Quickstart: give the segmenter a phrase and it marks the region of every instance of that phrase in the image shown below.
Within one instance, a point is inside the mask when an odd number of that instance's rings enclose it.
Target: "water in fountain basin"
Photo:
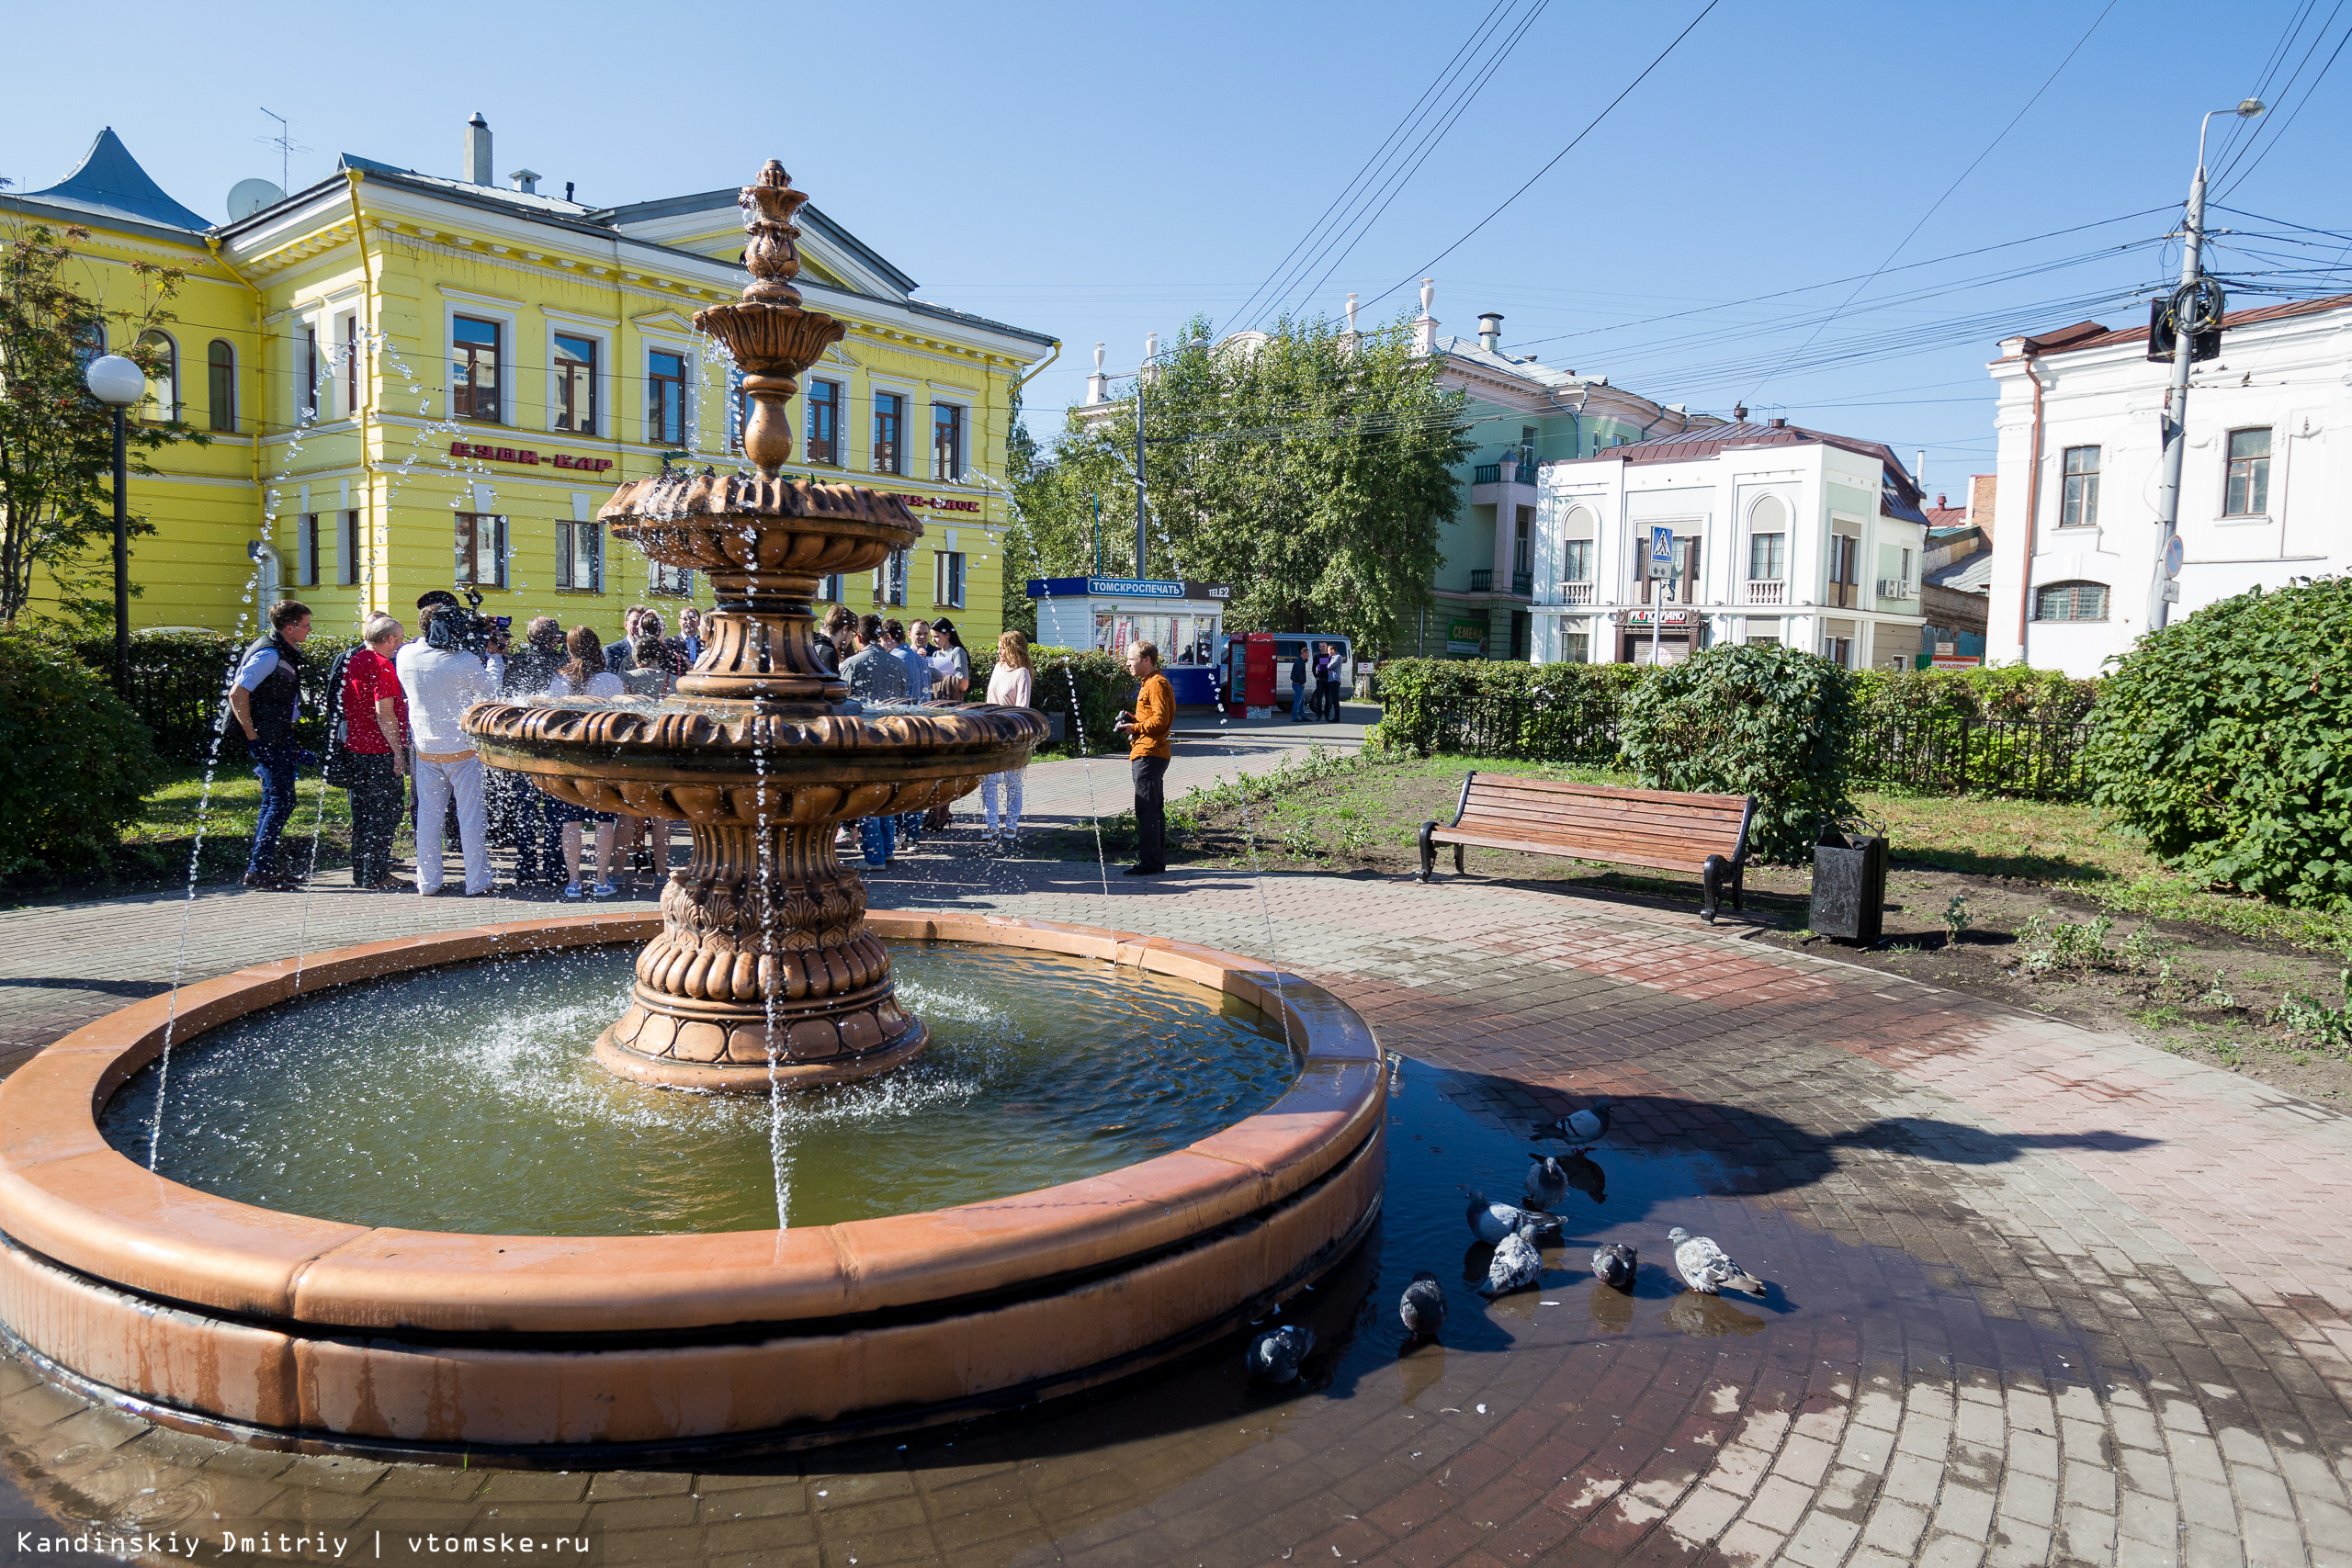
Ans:
[[[163,1123],[162,1174],[232,1200],[349,1223],[479,1233],[636,1234],[770,1228],[776,1215],[769,1100],[655,1089],[617,1080],[591,1060],[588,1047],[622,1008],[636,949],[628,945],[465,965],[327,992],[256,1014],[184,1043]],[[793,1223],[813,1224],[944,1206],[1079,1179],[1178,1148],[1269,1105],[1295,1078],[1295,1058],[1256,1010],[1200,987],[1091,961],[1001,949],[890,944],[901,1000],[930,1026],[932,1048],[913,1064],[865,1084],[792,1095],[783,1111],[794,1156]],[[117,1148],[143,1152],[157,1075],[137,1074],[106,1108],[101,1123]]]

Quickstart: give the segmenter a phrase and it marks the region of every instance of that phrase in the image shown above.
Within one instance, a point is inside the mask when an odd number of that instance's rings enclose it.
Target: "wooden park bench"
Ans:
[[[1456,874],[1464,873],[1464,848],[1476,846],[1693,873],[1703,882],[1702,919],[1714,921],[1727,877],[1735,909],[1740,908],[1753,797],[1736,795],[1650,791],[1537,780],[1517,775],[1471,771],[1465,776],[1454,821],[1445,826],[1430,820],[1419,829],[1420,881],[1430,880],[1438,844],[1453,844]]]

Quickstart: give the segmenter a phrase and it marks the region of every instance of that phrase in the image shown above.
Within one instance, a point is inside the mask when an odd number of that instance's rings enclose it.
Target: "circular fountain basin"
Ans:
[[[831,1223],[661,1235],[482,1234],[413,1223],[432,1213],[325,1216],[246,1202],[150,1173],[109,1141],[100,1117],[173,1036],[175,1045],[297,995],[297,964],[261,965],[124,1009],[67,1036],[0,1085],[0,1316],[17,1344],[53,1374],[165,1422],[277,1446],[553,1464],[626,1450],[648,1457],[734,1446],[790,1447],[972,1415],[1069,1393],[1140,1370],[1228,1334],[1340,1262],[1379,1212],[1384,1165],[1381,1054],[1360,1018],[1319,988],[1213,949],[1091,929],[1001,919],[876,914],[870,926],[884,940],[1109,960],[1179,983],[1256,1010],[1292,1044],[1294,1077],[1235,1097],[1263,1108],[1146,1158],[1108,1128],[1107,1169],[950,1206],[857,1217],[858,1182],[836,1182]],[[640,942],[659,926],[646,916],[582,916],[343,948],[301,961],[300,994],[505,953]],[[639,1230],[673,1223],[639,1212]]]

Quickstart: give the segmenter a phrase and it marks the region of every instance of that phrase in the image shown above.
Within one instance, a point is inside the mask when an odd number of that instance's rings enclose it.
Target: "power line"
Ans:
[[[2338,39],[2335,48],[2302,96],[2293,112],[2263,146],[2251,164],[2224,188],[2224,194],[2236,188],[2250,177],[2284,138],[2302,111],[2317,95],[2317,90],[2341,54],[2347,41],[2352,41],[2352,28],[2347,28]],[[2319,40],[2315,38],[2313,49]],[[2293,85],[2290,79],[2290,91]]]
[[[1262,294],[1276,288],[1278,279],[1287,283],[1291,262],[1322,232],[1326,224],[1375,169],[1385,162],[1392,147],[1423,118],[1425,106],[1453,81],[1465,59],[1491,31],[1497,18],[1513,0],[1498,0],[1375,151],[1267,277],[1242,302],[1230,319],[1239,321]]]
[[[1447,247],[1400,281],[1374,296],[1367,303],[1375,303],[1423,275],[1468,241],[1512,204],[1593,130],[1660,65],[1717,6],[1721,0],[1708,0],[1706,6],[1653,60],[1558,152],[1509,197]]]
[[[1847,298],[1849,305],[1877,275],[1886,267],[1958,187],[1992,152],[2043,96],[2113,9],[2117,0],[2108,0],[2098,16],[2031,96],[1965,169],[1958,175],[1871,275]],[[1750,393],[1751,398],[1771,380],[1777,371],[1764,377]],[[1795,352],[1801,353],[1810,346],[1811,338]]]

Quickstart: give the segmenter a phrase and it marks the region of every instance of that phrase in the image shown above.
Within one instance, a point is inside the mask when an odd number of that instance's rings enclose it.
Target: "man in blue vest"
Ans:
[[[231,705],[262,783],[262,801],[243,882],[244,886],[280,892],[300,887],[301,878],[283,873],[278,863],[279,839],[295,808],[299,762],[309,759],[300,749],[295,732],[300,708],[300,648],[311,632],[312,615],[309,606],[290,599],[275,604],[269,612],[273,632],[247,649],[231,693]]]

